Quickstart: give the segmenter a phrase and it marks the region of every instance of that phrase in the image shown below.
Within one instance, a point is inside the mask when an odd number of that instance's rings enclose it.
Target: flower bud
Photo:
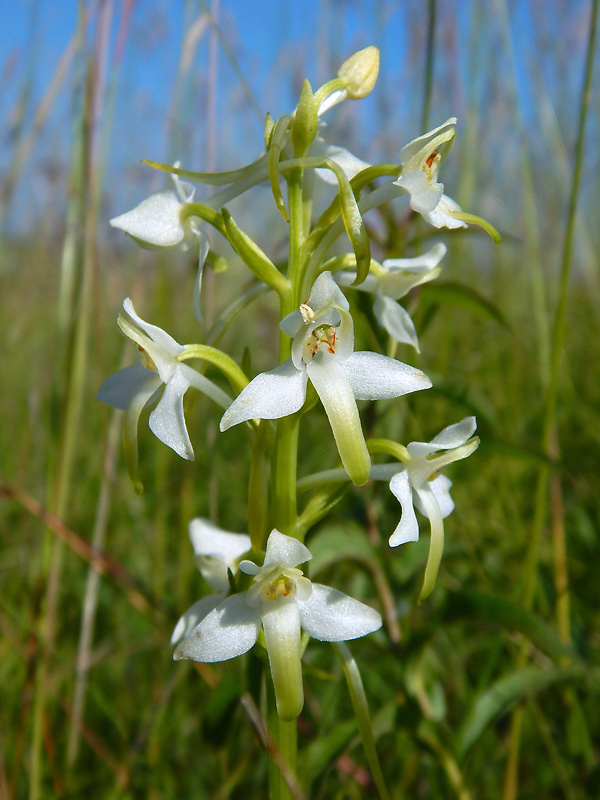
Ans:
[[[272,135],[275,124],[271,114],[267,111],[265,122],[265,134],[264,132],[265,148],[269,149]]]
[[[292,130],[292,140],[295,157],[301,157],[306,155],[310,146],[314,140],[318,129],[318,110],[314,100],[314,96],[309,81],[305,80],[297,108],[294,116],[294,120]]]
[[[338,71],[338,78],[344,82],[347,94],[350,99],[360,99],[368,95],[372,90],[377,80],[379,68],[379,49],[375,46],[369,46],[357,52],[344,62]]]

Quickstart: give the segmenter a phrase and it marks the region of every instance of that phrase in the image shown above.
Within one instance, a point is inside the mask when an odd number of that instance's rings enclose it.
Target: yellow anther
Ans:
[[[141,365],[148,369],[153,371],[157,371],[156,367],[152,359],[147,352],[138,343],[137,347],[139,352],[139,358]]]
[[[280,596],[286,597],[293,593],[295,589],[295,583],[292,581],[282,576],[265,587],[264,593],[267,599],[271,601],[275,601]]]
[[[306,342],[306,347],[311,358],[313,358],[321,346],[325,344],[330,354],[335,354],[336,350],[336,330],[333,326],[327,325],[321,325],[314,329]]]
[[[299,308],[301,314],[303,319],[304,323],[307,323],[313,320],[315,316],[313,310],[308,304],[302,303]]]
[[[428,176],[429,180],[433,180],[436,174],[439,167],[439,163],[441,159],[440,155],[435,149],[427,158],[424,163],[423,169]]]

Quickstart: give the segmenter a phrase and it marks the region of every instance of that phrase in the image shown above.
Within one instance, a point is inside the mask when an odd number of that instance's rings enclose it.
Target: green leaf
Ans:
[[[375,738],[369,712],[366,695],[358,666],[345,642],[334,643],[334,648],[342,664],[364,751],[375,783],[382,800],[391,800],[390,796],[385,783],[376,749]]]
[[[288,114],[279,118],[275,124],[270,137],[270,145],[268,153],[268,171],[271,188],[275,202],[285,221],[289,223],[289,218],[282,195],[279,180],[279,164],[281,152],[292,116]]]
[[[518,669],[502,677],[478,698],[459,732],[456,745],[457,758],[462,761],[472,746],[481,736],[489,724],[514,701],[525,698],[529,694],[543,690],[552,685],[584,677],[586,670],[585,665],[578,665],[567,668],[547,670],[537,667],[526,667]]]
[[[356,525],[346,523],[337,527],[332,526],[319,531],[315,536],[310,538],[309,548],[313,556],[311,563],[311,574],[314,574],[335,562],[349,558],[378,566],[376,551],[363,529]]]
[[[543,621],[517,603],[502,597],[488,593],[468,590],[454,593],[449,593],[443,616],[446,624],[466,620],[471,622],[478,621],[521,633],[543,652],[555,658],[567,655],[574,657],[574,651],[563,643],[551,628]]]
[[[221,212],[224,222],[227,237],[232,246],[245,263],[258,278],[276,290],[280,296],[288,294],[290,288],[289,282],[275,266],[264,252],[235,222],[227,209],[223,208]]]
[[[421,288],[421,301],[425,303],[450,303],[490,318],[512,333],[512,330],[504,315],[496,305],[471,287],[454,282],[438,282],[425,284]]]
[[[262,155],[257,160],[246,166],[232,171],[205,173],[187,170],[176,167],[172,165],[155,162],[150,160],[142,159],[143,163],[155,169],[176,175],[182,178],[206,184],[215,185],[227,185],[247,178],[255,173],[265,166],[267,159],[267,155]]]
[[[299,772],[304,778],[308,789],[310,789],[310,784],[316,780],[324,771],[334,763],[337,757],[341,754],[357,731],[357,723],[355,719],[344,721],[337,721],[331,733],[319,736],[317,740],[307,747],[301,759]]]

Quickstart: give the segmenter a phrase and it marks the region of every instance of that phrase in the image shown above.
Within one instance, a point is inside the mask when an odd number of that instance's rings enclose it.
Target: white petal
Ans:
[[[353,357],[341,363],[337,357],[321,349],[316,354],[312,362],[307,365],[306,371],[323,405],[329,420],[343,466],[355,485],[362,485],[368,481],[371,464],[363,433],[352,385],[345,367]]]
[[[394,183],[403,188],[410,193],[410,205],[413,210],[424,215],[433,212],[438,205],[443,194],[443,184],[439,183],[432,184],[423,171],[420,169],[418,170],[403,172]]]
[[[148,399],[162,384],[158,374],[140,365],[136,364],[121,370],[103,381],[97,394],[97,399],[115,408],[123,410],[127,408],[132,398],[140,392],[148,392]]]
[[[201,662],[216,662],[231,659],[248,651],[255,644],[261,625],[260,609],[251,607],[246,603],[246,593],[241,593],[227,598],[215,609],[208,614],[177,647],[173,656],[175,660],[189,659]]]
[[[320,105],[317,113],[319,117],[331,108],[346,99],[347,95],[347,90],[345,89],[335,91],[327,97]]]
[[[394,547],[412,541],[418,541],[419,537],[419,529],[413,505],[413,495],[407,471],[402,471],[393,477],[390,482],[390,489],[401,504],[402,512],[401,519],[389,540],[389,546]]]
[[[262,618],[263,627],[276,700],[278,714],[282,720],[293,720],[300,714],[304,703],[301,661],[301,636],[299,607],[293,599],[286,600],[280,597],[275,601],[264,604],[263,609],[267,609]]]
[[[438,244],[426,253],[419,257],[407,259],[390,259],[383,262],[382,266],[386,272],[381,279],[382,293],[397,300],[404,296],[414,287],[437,278],[442,268],[438,266],[446,251],[444,244]]]
[[[430,444],[434,445],[440,449],[450,449],[458,447],[465,443],[473,434],[477,428],[475,416],[468,416],[458,423],[449,426],[444,429],[435,437],[431,440]]]
[[[189,634],[196,625],[201,621],[223,601],[225,597],[225,593],[220,593],[207,596],[198,601],[194,604],[181,616],[176,625],[171,638],[172,647]]]
[[[314,157],[318,157],[329,158],[339,164],[350,181],[357,173],[370,166],[369,164],[363,161],[344,148],[327,143],[319,137],[313,143],[310,148],[309,156]],[[317,169],[316,173],[322,180],[329,184],[337,186],[338,182],[334,173],[328,169]]]
[[[250,537],[246,534],[228,532],[218,527],[208,519],[198,517],[191,520],[189,524],[189,534],[193,549],[196,556],[211,556],[219,558],[226,563],[230,563],[251,549]]]
[[[311,559],[312,555],[307,547],[298,540],[292,537],[285,535],[274,529],[269,536],[267,541],[265,557],[263,569],[268,567],[274,564],[281,563],[283,567],[294,567]]]
[[[246,574],[251,575],[256,575],[261,572],[261,568],[253,562],[248,560],[242,560],[239,565],[240,571]]]
[[[226,590],[229,584],[227,571],[229,567],[234,573],[237,568],[236,560],[251,549],[251,543],[248,535],[228,532],[220,529],[207,519],[195,518],[189,523],[189,533],[194,551],[196,562],[204,579],[214,588],[218,590]]]
[[[347,300],[336,283],[330,271],[325,271],[319,275],[312,287],[308,301],[308,305],[316,312],[330,303],[335,303],[345,310],[349,311],[349,304]]]
[[[149,420],[150,428],[156,436],[179,455],[188,460],[194,460],[193,450],[186,427],[183,408],[183,395],[189,386],[189,382],[181,370],[176,370],[166,385],[162,396],[157,406],[150,415]]]
[[[451,117],[443,124],[413,140],[402,148],[400,155],[401,162],[406,163],[416,156],[439,136],[443,142],[455,137],[455,128],[457,121],[456,117]]]
[[[433,211],[427,212],[421,214],[428,223],[437,228],[445,227],[453,229],[455,228],[468,227],[467,223],[451,215],[453,211],[461,212],[461,207],[451,198],[447,195],[443,194],[438,205]]]
[[[475,431],[476,427],[476,417],[467,417],[460,422],[447,427],[429,442],[412,442],[406,447],[413,462],[422,461],[429,456],[443,450],[449,450],[447,454],[427,461],[431,468],[429,474],[440,469],[448,464],[466,457],[472,453],[477,447],[477,442],[473,442],[473,446],[466,447],[466,451],[462,450],[463,446]],[[460,447],[461,451],[456,452]]]
[[[202,324],[201,301],[202,279],[205,262],[209,251],[209,240],[207,235],[201,229],[198,233],[198,245],[199,251],[198,266],[196,278],[194,285],[193,308],[194,314],[197,320]]]
[[[312,637],[321,641],[343,641],[360,637],[379,629],[382,624],[381,616],[377,611],[337,590],[324,585],[313,583],[313,590],[310,598],[305,601],[298,601],[301,625],[303,629]]]
[[[152,195],[132,210],[110,220],[111,226],[121,229],[142,242],[159,247],[170,247],[178,245],[184,240],[186,233],[180,222],[181,201],[174,190],[163,190]]]
[[[268,372],[260,374],[249,383],[233,402],[222,417],[220,425],[221,431],[225,431],[232,426],[254,418],[269,419],[274,419],[286,416],[299,410],[302,406],[306,397],[307,377],[305,371],[297,370],[290,358],[276,368]]]
[[[380,294],[376,298],[374,306],[374,313],[380,325],[398,342],[412,345],[420,353],[417,336],[413,321],[407,311],[398,303],[393,298]]]
[[[176,369],[179,370],[188,382],[188,384],[203,393],[223,408],[228,408],[231,403],[231,397],[219,387],[210,380],[187,364],[180,362],[176,362]]]
[[[182,352],[185,348],[174,340],[169,334],[159,327],[145,321],[136,313],[131,299],[128,296],[123,302],[123,308],[140,329],[144,331],[153,341],[174,356]]]
[[[351,271],[343,270],[335,273],[335,280],[338,285],[350,287],[357,290],[375,294],[379,291],[380,285],[380,279],[371,273],[367,275],[366,279],[358,286],[352,286],[352,285],[356,279],[356,271]]]
[[[355,397],[359,399],[371,400],[397,397],[411,392],[429,388],[432,384],[428,377],[421,371],[408,365],[380,354],[367,351],[358,351],[342,364],[352,387]]]
[[[455,505],[450,495],[450,489],[453,483],[444,475],[440,475],[433,480],[428,482],[427,486],[429,490],[433,495],[439,507],[443,519],[450,515],[454,509]],[[423,506],[419,498],[418,492],[415,497],[415,504],[419,511],[426,515],[427,511]]]
[[[443,243],[438,243],[428,251],[418,256],[411,258],[405,258],[387,259],[382,262],[382,267],[391,273],[396,272],[413,272],[417,273],[430,271],[438,265],[448,250]]]

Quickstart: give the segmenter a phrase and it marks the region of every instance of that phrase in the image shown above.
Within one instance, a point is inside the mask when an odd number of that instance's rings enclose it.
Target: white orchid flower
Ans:
[[[171,642],[173,646],[190,633],[196,625],[225,599],[229,586],[228,571],[237,574],[240,557],[252,549],[249,535],[228,532],[221,529],[205,518],[194,518],[189,525],[189,534],[193,549],[196,563],[203,577],[217,593],[206,596],[189,608],[179,620],[172,634]]]
[[[130,211],[111,219],[110,225],[127,233],[143,247],[150,249],[177,247],[187,250],[196,238],[206,237],[200,228],[198,219],[193,217],[182,218],[181,209],[188,203],[193,201],[195,189],[192,185],[182,180],[176,175],[171,175],[175,188],[157,191]],[[177,161],[175,167],[180,166]]]
[[[308,548],[297,540],[274,529],[268,538],[263,566],[259,567],[251,561],[241,561],[239,570],[254,577],[252,586],[246,591],[228,597],[207,614],[175,649],[174,660],[189,659],[201,662],[216,662],[231,659],[248,651],[256,643],[262,626],[270,664],[279,715],[284,719],[295,719],[303,707],[303,693],[301,663],[301,628],[313,638],[323,641],[343,641],[360,637],[379,629],[383,621],[378,612],[335,589],[309,581],[297,567],[312,557]]]
[[[400,343],[410,344],[419,352],[418,340],[414,324],[409,314],[397,301],[408,293],[414,287],[437,278],[441,270],[439,264],[446,252],[446,246],[440,243],[431,248],[428,252],[414,258],[400,258],[384,260],[381,265],[372,262],[370,273],[363,283],[353,288],[375,294],[374,313],[379,323],[393,339]],[[356,278],[356,272],[345,270],[335,273],[335,281],[342,286],[352,286]]]
[[[203,269],[209,249],[209,240],[198,218],[182,214],[186,204],[193,202],[195,189],[190,183],[183,181],[176,175],[171,174],[174,189],[163,190],[153,194],[130,211],[111,219],[110,225],[127,233],[141,246],[146,249],[155,249],[176,247],[187,251],[197,240],[199,253],[198,268],[194,291],[194,313],[200,321],[200,313],[199,302]],[[179,167],[181,162],[176,162],[174,166]]]
[[[137,344],[140,363],[126,368],[111,376],[103,382],[97,395],[98,399],[116,408],[126,410],[124,439],[127,452],[133,461],[133,475],[137,464],[137,425],[142,410],[163,385],[164,391],[157,405],[149,416],[149,427],[158,438],[183,458],[193,460],[194,454],[187,430],[183,410],[183,397],[188,388],[192,386],[207,395],[222,407],[227,407],[230,402],[229,396],[211,381],[177,358],[186,349],[160,328],[144,321],[136,314],[131,300],[126,298],[118,318],[118,324],[125,335]]]
[[[389,540],[389,545],[393,547],[419,539],[419,528],[415,512],[415,507],[429,519],[431,528],[431,541],[428,561],[420,600],[425,599],[433,589],[443,550],[444,534],[443,520],[453,511],[454,505],[449,490],[453,483],[439,472],[449,464],[467,457],[476,450],[480,440],[473,436],[476,429],[475,417],[470,416],[455,424],[447,427],[429,442],[411,442],[406,448],[409,459],[406,463],[377,465],[372,468],[371,478],[390,479],[390,489],[401,505],[402,513],[401,519]]]
[[[225,591],[229,588],[228,571],[236,574],[240,557],[251,550],[251,541],[248,534],[234,533],[223,530],[207,519],[198,517],[193,519],[189,525],[189,534],[193,549],[196,563],[203,577],[211,586],[219,591]]]
[[[319,134],[309,148],[308,156],[315,157],[328,158],[336,162],[342,169],[350,181],[360,171],[370,166],[368,163],[360,159],[345,148],[335,145],[327,143]],[[319,168],[315,170],[317,176],[324,182],[333,186],[338,186],[338,180],[334,172],[329,169]]]
[[[402,172],[394,183],[409,192],[411,208],[422,215],[430,224],[437,228],[444,227],[452,228],[467,227],[464,221],[453,216],[454,212],[461,212],[460,206],[451,198],[443,193],[444,185],[436,180],[441,162],[452,146],[456,133],[456,118],[452,117],[442,125],[419,137],[402,148],[401,153]]]
[[[271,371],[260,374],[249,383],[223,415],[220,426],[222,431],[252,418],[277,419],[297,412],[305,402],[308,379],[312,383],[326,411],[343,466],[354,483],[362,486],[369,478],[370,460],[362,429],[356,401],[392,398],[430,387],[432,383],[423,372],[389,357],[372,352],[353,352],[354,342],[353,324],[348,302],[328,271],[324,272],[315,281],[307,303],[284,318],[280,324],[281,330],[293,339],[290,358]]]

